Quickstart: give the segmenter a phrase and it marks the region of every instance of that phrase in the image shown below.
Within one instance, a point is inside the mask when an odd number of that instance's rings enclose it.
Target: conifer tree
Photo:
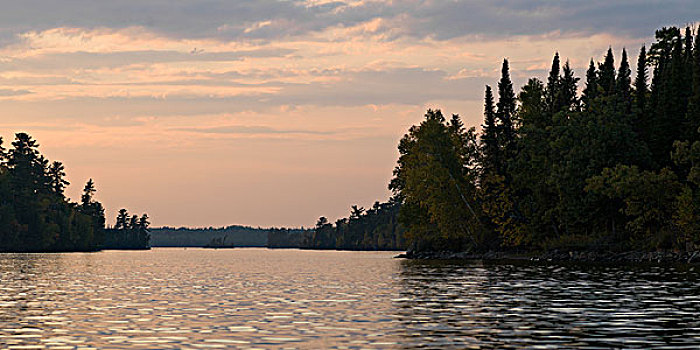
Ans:
[[[593,59],[590,59],[589,67],[586,73],[586,86],[583,91],[581,99],[583,103],[584,110],[589,108],[593,100],[597,97],[598,93],[598,72],[596,69]]]
[[[627,49],[623,48],[621,62],[618,71],[616,82],[616,87],[615,91],[618,97],[617,102],[622,105],[620,106],[623,112],[628,113],[631,111],[630,97],[631,85],[631,71],[627,56],[626,50]]]
[[[690,27],[686,27],[685,31],[684,40],[684,55],[685,75],[687,79],[686,81],[686,85],[692,81],[692,73],[693,49],[694,51],[693,44],[693,35]]]
[[[501,159],[498,138],[498,132],[494,107],[494,99],[491,87],[487,85],[485,89],[484,118],[484,123],[482,126],[481,140],[482,162],[482,172],[485,174],[494,173],[498,172],[498,164],[500,164]]]
[[[562,107],[557,104],[557,97],[559,96],[560,76],[560,60],[558,52],[556,52],[552,62],[552,64],[547,81],[547,85],[545,94],[545,98],[550,114],[553,114],[559,111]]]
[[[65,168],[62,163],[58,161],[54,161],[49,168],[48,171],[50,186],[54,194],[63,195],[65,187],[70,184],[67,180],[63,179],[66,175]]]
[[[515,144],[515,127],[514,122],[516,107],[516,102],[512,82],[510,77],[508,60],[504,59],[501,72],[501,78],[498,84],[499,92],[499,99],[497,105],[496,117],[498,124],[498,142],[499,146],[503,151],[504,157],[499,165],[500,169],[504,172],[505,168],[505,162],[513,156]]]
[[[636,110],[639,115],[643,115],[646,108],[648,90],[647,81],[648,79],[647,74],[646,47],[643,45],[640,50],[637,62],[636,74],[635,83],[635,94]]]
[[[692,65],[692,78],[691,91],[692,93],[688,101],[688,110],[686,118],[688,121],[691,134],[690,140],[698,140],[700,135],[700,59],[700,35],[695,35],[695,49],[693,50]]]
[[[580,78],[574,76],[574,72],[570,65],[569,61],[567,60],[562,69],[563,74],[560,80],[560,86],[557,100],[558,100],[557,104],[560,110],[563,109],[567,111],[576,111],[579,109],[579,105],[577,95],[577,85]]]
[[[604,62],[600,67],[600,79],[599,83],[602,88],[605,95],[610,95],[614,91],[615,83],[615,75],[614,58],[613,53],[611,48],[609,48],[605,57]]]
[[[85,186],[83,190],[83,194],[81,196],[81,203],[83,207],[87,207],[91,203],[92,203],[93,196],[96,191],[94,183],[92,179],[89,179]]]

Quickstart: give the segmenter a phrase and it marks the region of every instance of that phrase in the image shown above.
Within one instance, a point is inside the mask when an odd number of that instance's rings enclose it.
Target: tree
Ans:
[[[116,222],[114,228],[114,229],[119,230],[127,230],[131,228],[130,226],[129,215],[127,209],[121,208],[123,209],[120,209],[116,218]]]
[[[692,131],[697,131],[700,126],[700,35],[695,35],[695,43],[691,63],[691,73],[692,77],[691,88],[691,94],[688,101],[688,109],[686,117],[688,124],[688,128]],[[698,133],[692,133],[690,140],[697,140],[698,136]]]
[[[440,111],[428,110],[422,123],[409,129],[408,133],[402,139],[399,145],[400,156],[390,186],[396,198],[401,198],[402,204],[398,219],[406,229],[406,234],[416,248],[424,248],[458,250],[477,247],[482,239],[479,220],[474,207],[475,186],[462,176],[463,165],[444,117]]]
[[[497,105],[496,118],[498,124],[497,129],[498,131],[497,138],[499,146],[502,150],[505,157],[502,162],[514,155],[515,139],[515,126],[514,121],[516,109],[516,102],[512,82],[510,77],[508,60],[504,58],[501,73],[501,78],[498,84],[499,92],[499,97]],[[505,173],[505,168],[504,164],[500,164],[501,171]]]
[[[139,227],[146,229],[148,228],[150,224],[148,215],[145,213],[140,217],[139,222]]]
[[[81,196],[81,203],[83,207],[87,207],[92,202],[94,194],[96,191],[94,183],[92,179],[89,179],[85,186],[83,190],[83,194]]]
[[[627,49],[623,48],[621,62],[619,67],[617,76],[615,92],[618,96],[618,100],[619,108],[621,108],[624,113],[631,113],[631,71],[628,60],[626,50]]]
[[[547,87],[545,93],[546,104],[547,104],[549,111],[552,115],[562,109],[562,107],[558,98],[560,94],[560,60],[558,52],[556,52],[554,57],[547,81]]]
[[[577,96],[577,85],[580,78],[575,77],[573,70],[570,66],[568,59],[563,68],[563,74],[560,80],[560,87],[556,98],[557,102],[558,111],[564,110],[565,111],[577,111],[579,108],[579,104]]]
[[[594,61],[591,59],[586,75],[586,86],[583,92],[581,100],[582,100],[584,109],[588,109],[591,105],[593,100],[598,96],[598,72],[596,69]]]
[[[603,91],[603,95],[609,95],[613,93],[615,86],[615,75],[614,58],[613,53],[611,48],[609,48],[606,55],[603,64],[599,67],[600,73],[600,77],[599,84]]]
[[[54,161],[49,168],[48,171],[50,187],[54,193],[59,195],[63,195],[65,187],[71,184],[63,178],[66,176],[65,169],[62,163],[58,161]]]
[[[321,216],[318,220],[316,224],[316,228],[319,229],[328,224],[328,219],[325,217]]]
[[[636,74],[635,83],[635,91],[636,113],[641,116],[643,116],[646,110],[647,96],[648,92],[647,81],[648,79],[647,75],[646,47],[643,45],[640,50],[637,62]]]
[[[481,142],[481,151],[482,155],[481,159],[482,163],[481,166],[483,174],[495,173],[499,173],[501,161],[501,153],[498,141],[498,131],[496,123],[496,116],[494,108],[494,100],[491,87],[487,85],[485,93],[484,114],[484,124],[482,125]]]

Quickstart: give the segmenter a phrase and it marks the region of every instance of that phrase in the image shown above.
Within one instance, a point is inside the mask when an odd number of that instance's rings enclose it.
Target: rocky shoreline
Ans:
[[[700,251],[681,252],[665,251],[648,252],[638,251],[622,252],[553,250],[541,253],[526,253],[500,252],[496,251],[479,253],[467,252],[417,252],[409,251],[395,257],[416,260],[456,260],[517,261],[550,262],[613,263],[663,263],[700,264]]]

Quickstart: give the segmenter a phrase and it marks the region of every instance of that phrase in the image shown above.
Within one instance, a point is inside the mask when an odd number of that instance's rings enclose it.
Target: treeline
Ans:
[[[120,209],[116,218],[115,227],[106,229],[106,235],[104,245],[104,249],[150,249],[150,233],[148,229],[150,224],[148,215],[144,213],[141,217],[135,214],[130,216],[127,209]]]
[[[386,203],[375,202],[371,208],[366,210],[353,204],[349,217],[338,219],[335,223],[331,223],[324,217],[320,217],[314,230],[308,231],[301,238],[300,247],[304,248],[319,249],[366,250],[401,250],[407,248],[403,235],[404,230],[398,219],[400,204],[395,201],[391,200]]]
[[[224,240],[226,244],[231,244],[237,247],[263,247],[267,246],[268,232],[271,231],[267,229],[236,225],[226,226],[226,227],[191,228],[179,227],[181,228],[167,227],[156,228],[150,229],[150,236],[151,246],[156,247],[203,247],[209,245],[216,240]]]
[[[533,77],[515,94],[510,77],[508,61],[504,59],[496,97],[490,86],[486,87],[483,129],[479,135],[474,128],[466,129],[457,114],[447,120],[439,110],[428,110],[424,122],[412,127],[399,143],[400,157],[390,185],[395,201],[401,204],[399,218],[414,251],[440,250],[547,249],[557,248],[621,250],[698,249],[700,242],[700,49],[700,37],[691,30],[673,27],[657,30],[653,45],[640,48],[634,80],[625,48],[616,66],[613,50],[609,49],[602,62],[591,61],[583,82],[577,77],[567,61],[562,65],[557,53],[545,82]]]
[[[66,173],[63,164],[58,161],[51,162],[38,152],[39,144],[27,133],[17,133],[10,149],[6,150],[2,145],[2,138],[0,138],[0,251],[9,252],[86,251],[93,251],[101,249],[105,235],[104,226],[105,222],[103,205],[94,199],[95,188],[92,179],[87,182],[79,203],[70,202],[64,195],[64,189],[70,184],[65,178]]]

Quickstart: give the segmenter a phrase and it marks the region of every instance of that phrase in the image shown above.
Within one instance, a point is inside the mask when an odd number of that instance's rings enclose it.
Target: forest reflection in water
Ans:
[[[450,347],[537,348],[637,348],[698,349],[700,345],[700,284],[695,267],[668,266],[545,265],[526,263],[508,263],[498,264],[406,261],[402,264],[401,281],[401,297],[396,303],[400,320],[404,325],[403,345],[408,348],[427,346]]]
[[[0,254],[0,348],[26,347],[41,348],[275,348],[520,348],[524,347],[575,348],[623,347],[628,348],[697,348],[700,344],[700,284],[697,271],[691,267],[656,266],[628,267],[572,265],[502,264],[404,261],[390,258],[396,253],[242,249],[226,250],[180,249],[156,249],[152,251],[115,251],[79,254]]]

